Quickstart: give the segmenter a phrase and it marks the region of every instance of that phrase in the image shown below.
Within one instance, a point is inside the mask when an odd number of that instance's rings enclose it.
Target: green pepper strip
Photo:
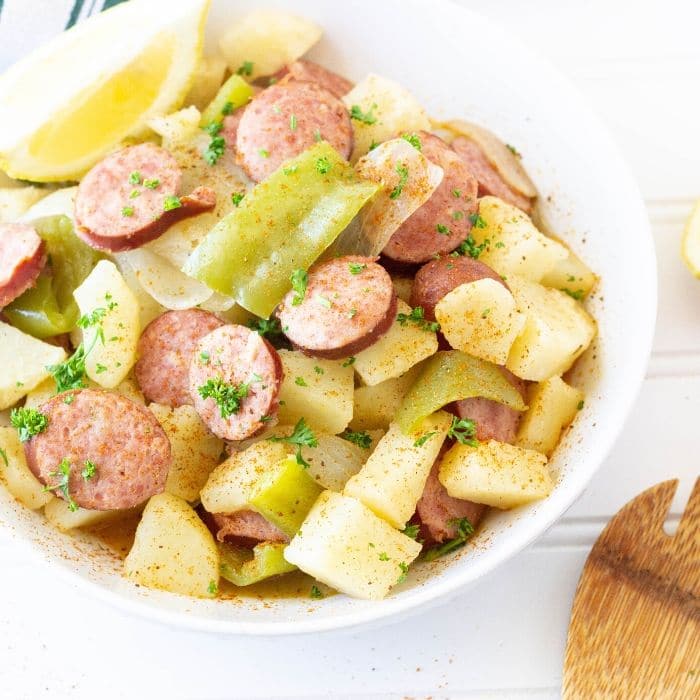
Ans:
[[[243,307],[262,318],[268,318],[275,307],[291,287],[290,276],[295,269],[307,269],[348,225],[363,205],[376,193],[380,186],[360,179],[352,167],[326,142],[319,142],[298,156],[288,161],[246,195],[237,208],[215,226],[187,260],[182,271],[221,293],[234,298]]]
[[[473,397],[483,397],[506,405],[518,411],[523,411],[527,408],[519,392],[508,380],[498,366],[456,350],[438,352],[427,361],[421,373],[406,395],[396,416],[396,420],[403,431],[407,433],[415,429],[421,420],[451,402]]]
[[[283,554],[286,545],[277,543],[260,543],[251,550],[226,543],[217,543],[220,554],[220,572],[222,577],[237,586],[248,586],[268,578],[290,572],[298,568],[285,560]]]
[[[233,110],[245,105],[249,102],[253,94],[253,89],[243,78],[235,74],[229,77],[222,85],[213,99],[201,114],[200,125],[203,127],[215,122],[220,123],[223,119],[228,105]]]

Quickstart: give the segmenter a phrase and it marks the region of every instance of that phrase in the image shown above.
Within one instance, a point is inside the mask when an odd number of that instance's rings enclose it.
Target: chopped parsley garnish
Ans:
[[[355,356],[351,356],[347,358],[345,362],[343,362],[342,367],[348,367],[354,364],[356,360]]]
[[[291,114],[289,124],[291,131],[295,131],[297,129],[297,125],[298,123],[297,118],[295,114]]]
[[[85,358],[87,354],[82,342],[72,356],[63,362],[57,365],[51,365],[46,368],[53,377],[56,383],[56,392],[59,393],[73,389],[84,388],[85,366]],[[98,336],[94,336],[96,341]]]
[[[212,579],[209,583],[207,588],[207,592],[211,595],[216,595],[218,592],[218,585],[216,581]]]
[[[495,248],[500,249],[505,248],[505,244],[503,241],[499,241],[494,244],[494,246]]]
[[[142,178],[141,174],[137,171],[134,171],[130,173],[129,178],[129,183],[135,185],[141,184]]]
[[[520,153],[515,147],[510,144],[505,144],[507,149],[515,156],[519,158],[522,157]]]
[[[145,179],[143,182],[143,186],[147,188],[152,190],[157,189],[160,185],[160,180],[156,178],[151,178],[153,179]]]
[[[209,364],[210,360],[210,353],[207,351],[202,351],[200,354],[200,362],[203,364]]]
[[[263,158],[268,158],[270,154],[268,150],[266,149],[261,148],[258,150],[258,154]]]
[[[105,372],[108,368],[104,365],[100,363],[96,363],[96,374],[99,374]]]
[[[58,466],[57,470],[49,473],[49,477],[59,477],[58,483],[52,486],[48,485],[44,487],[43,491],[60,491],[67,502],[69,510],[72,512],[78,511],[78,506],[69,493],[69,488],[70,470],[71,466],[68,458],[64,458]]]
[[[356,275],[360,274],[368,266],[365,264],[352,262],[348,264],[351,274]]]
[[[245,193],[238,192],[231,194],[231,199],[234,206],[238,207],[245,196]]]
[[[374,124],[377,120],[373,113],[374,109],[378,106],[374,103],[367,112],[363,112],[359,105],[351,105],[350,118],[365,124],[370,125]]]
[[[443,224],[439,222],[436,226],[436,230],[439,234],[444,235],[451,235],[451,232],[449,228]]]
[[[21,442],[25,442],[34,436],[44,431],[48,425],[48,420],[47,416],[34,408],[19,407],[12,409],[10,416],[11,425],[18,430],[19,438]]]
[[[238,75],[245,76],[251,76],[253,71],[254,63],[250,61],[244,61],[241,65],[236,71]]]
[[[307,468],[311,465],[302,457],[301,448],[306,447],[314,448],[318,446],[318,441],[313,432],[306,423],[302,416],[296,424],[291,435],[286,437],[278,436],[274,436],[268,439],[273,442],[284,442],[290,444],[296,445],[296,459],[299,464],[305,468]]]
[[[452,214],[452,219],[456,221],[463,219],[464,215],[463,211],[458,210],[454,210]]]
[[[447,433],[447,437],[454,439],[461,444],[468,445],[474,447],[478,446],[478,442],[475,438],[477,429],[475,421],[467,418],[463,419],[459,419],[453,416],[451,425]]]
[[[419,137],[416,133],[403,133],[402,138],[412,145],[415,148],[419,151],[423,150],[422,149],[422,144]]]
[[[301,304],[305,297],[308,281],[308,273],[303,269],[295,269],[292,273],[290,277],[292,288],[295,293],[295,295],[292,300],[292,305],[297,306]]]
[[[87,481],[95,476],[96,472],[96,464],[90,460],[85,460],[83,470],[81,471],[81,475],[84,480]]]
[[[400,562],[398,566],[401,572],[401,573],[397,580],[396,585],[400,584],[406,581],[409,569],[409,565],[404,562]]]
[[[389,557],[386,552],[380,552],[378,556],[379,560],[382,561],[389,561]]]
[[[242,400],[248,396],[249,390],[249,384],[245,383],[240,383],[236,385],[228,384],[220,377],[210,379],[203,385],[198,387],[198,393],[203,399],[212,398],[219,408],[221,418],[225,419],[240,410]]]
[[[283,335],[283,332],[279,320],[275,318],[271,318],[269,319],[253,319],[249,321],[248,326],[251,330],[254,330],[264,337],[272,338],[276,338]]]
[[[270,415],[265,415],[260,417],[260,422],[264,423],[268,422],[272,420],[272,416]]]
[[[9,462],[7,456],[7,455],[4,449],[0,448],[0,456],[4,462],[6,466],[10,467],[9,466]]]
[[[72,404],[75,398],[75,394],[70,394],[66,396],[65,396],[63,400],[64,404],[68,405]]]
[[[169,195],[165,197],[163,204],[163,210],[167,212],[181,207],[182,203],[179,197],[175,195]]]
[[[314,132],[314,141],[316,142],[320,142],[323,138],[321,133],[319,129],[316,129]]]
[[[298,386],[303,387],[307,387],[308,385],[303,377],[299,376],[298,375],[295,379],[295,384]]]
[[[354,431],[347,429],[342,433],[341,432],[340,437],[355,444],[364,449],[369,449],[372,443],[372,437],[366,431]]]
[[[413,540],[417,540],[420,530],[420,525],[416,524],[407,524],[403,530],[402,533]]]
[[[212,121],[202,127],[202,130],[209,134],[209,135],[213,137],[218,136],[222,129],[222,124],[216,121]]]
[[[136,198],[140,196],[140,194],[139,190],[135,189],[133,189],[130,194],[129,197],[132,199]]]
[[[426,331],[435,332],[440,331],[440,324],[437,322],[430,322],[425,319],[424,315],[424,311],[422,307],[418,306],[418,307],[413,308],[409,314],[401,313],[397,314],[397,320],[401,326],[406,326],[409,322]]]
[[[378,147],[380,145],[379,142],[377,142],[373,140],[370,145],[369,147],[369,151],[371,151]]]
[[[225,152],[226,144],[224,137],[219,135],[213,135],[209,144],[202,154],[205,161],[211,166],[215,165]]]
[[[282,172],[286,175],[290,175],[296,173],[298,169],[298,165],[291,165],[293,166],[284,167]]]
[[[458,257],[461,255],[467,255],[475,259],[478,259],[483,251],[488,247],[490,240],[486,239],[483,243],[477,244],[471,234],[467,236],[467,237],[451,255],[454,257]]]
[[[437,431],[431,431],[426,433],[414,441],[413,447],[421,447],[425,445],[427,441],[431,439],[435,435],[437,434]]]
[[[330,309],[332,305],[331,301],[325,297],[321,295],[316,295],[315,299],[316,299],[319,304],[325,308]]]
[[[123,217],[129,217],[133,216],[134,212],[134,208],[130,206],[125,206],[123,207],[122,208],[121,213]]]
[[[585,404],[584,400],[582,400],[578,402],[577,406],[577,410],[579,410],[579,411],[583,409]]]
[[[84,314],[78,319],[77,324],[80,328],[85,329],[94,326],[99,326],[98,331],[98,336],[104,344],[104,334],[101,325],[103,319],[107,312],[106,308],[98,307],[88,314]]]
[[[479,229],[483,229],[487,228],[487,223],[480,214],[477,213],[469,215],[468,217],[473,226]]]
[[[453,189],[452,191],[452,195],[456,198],[461,198],[462,195],[461,190],[457,189]]]
[[[311,588],[309,596],[313,599],[321,599],[324,597],[323,594],[320,589],[316,585],[312,585]]]
[[[324,369],[319,366],[315,365],[314,367],[314,371],[319,375],[323,375],[325,373]]]
[[[466,518],[448,521],[448,524],[456,527],[457,531],[456,537],[438,546],[432,548],[427,551],[424,556],[424,561],[431,561],[435,559],[462,547],[474,533],[474,529],[470,521]]]
[[[324,156],[317,159],[316,164],[316,170],[321,174],[327,174],[330,170],[332,168],[332,164],[326,156]]]
[[[483,310],[481,316],[482,319],[486,319],[490,313],[491,312],[491,308],[487,308]]]
[[[584,296],[584,292],[582,289],[574,290],[576,291],[564,287],[563,291],[568,295],[579,302]]]
[[[357,309],[355,308],[351,308],[347,313],[347,317],[352,319],[353,318],[355,317],[357,313]]]
[[[409,171],[405,164],[404,165],[397,163],[396,167],[396,171],[399,175],[399,181],[389,194],[390,199],[394,200],[398,198],[401,194],[406,183],[408,179]]]
[[[232,102],[228,101],[227,100],[221,110],[221,115],[226,116],[231,115],[234,111],[234,106]]]

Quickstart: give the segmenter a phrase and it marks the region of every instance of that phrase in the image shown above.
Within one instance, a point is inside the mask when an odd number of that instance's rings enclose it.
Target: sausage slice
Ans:
[[[463,159],[467,166],[478,182],[478,197],[493,195],[519,208],[529,214],[532,207],[531,200],[513,189],[506,183],[492,166],[479,146],[473,140],[460,136],[453,140],[451,145],[454,151]]]
[[[335,359],[352,355],[368,347],[389,329],[396,316],[396,296],[390,276],[382,266],[376,263],[376,258],[356,256],[344,256],[317,265],[309,270],[306,290],[302,301],[293,289],[285,296],[278,307],[277,314],[284,332],[295,347],[312,356]]]
[[[291,81],[278,83],[264,90],[248,104],[239,122],[236,135],[237,160],[254,182],[259,182],[266,178],[285,161],[303,152],[320,139],[325,140],[345,158],[349,158],[353,145],[353,130],[346,107],[335,95],[319,85],[308,82]]]
[[[172,407],[193,403],[189,386],[189,369],[196,345],[201,338],[225,323],[212,313],[201,309],[167,311],[149,323],[141,334],[138,345],[138,360],[135,366],[136,379],[147,400]]]
[[[48,417],[48,427],[24,444],[28,467],[42,483],[52,488],[54,494],[67,500],[67,495],[80,507],[99,510],[125,509],[136,506],[152,496],[163,491],[171,462],[171,450],[169,440],[155,417],[149,410],[118,393],[100,390],[80,389],[53,396],[39,410]],[[69,470],[67,494],[59,487],[64,476],[58,466],[68,460]],[[94,465],[94,474],[86,477],[88,462]]]
[[[77,232],[88,244],[97,249],[115,252],[133,249],[158,237],[177,221],[213,208],[216,201],[215,192],[202,186],[187,196],[179,197],[182,179],[182,173],[174,157],[165,149],[149,142],[125,148],[105,158],[88,172],[79,185],[75,205]]]
[[[282,69],[276,76],[279,79],[286,77],[290,80],[311,82],[321,86],[339,98],[348,93],[353,87],[353,83],[345,78],[335,73],[316,63],[305,60],[298,60]]]
[[[221,542],[232,540],[236,541],[243,540],[256,543],[265,542],[288,543],[289,539],[283,532],[257,512],[250,510],[243,510],[228,514],[210,514],[216,538]]]
[[[12,223],[2,223],[0,227],[0,308],[6,306],[25,291],[34,285],[46,261],[45,245],[32,226],[26,224]]]
[[[440,138],[422,130],[418,135],[421,142],[421,151],[428,160],[442,168],[444,173],[442,182],[428,200],[411,215],[393,234],[383,251],[384,255],[398,262],[409,263],[425,262],[436,256],[451,252],[468,236],[472,226],[470,218],[477,210],[477,181],[461,158]]]
[[[221,326],[200,339],[191,358],[189,373],[189,387],[194,406],[203,421],[216,436],[229,440],[241,440],[251,436],[264,427],[277,410],[279,393],[283,377],[282,363],[277,352],[270,343],[257,333],[243,326],[233,324]]]

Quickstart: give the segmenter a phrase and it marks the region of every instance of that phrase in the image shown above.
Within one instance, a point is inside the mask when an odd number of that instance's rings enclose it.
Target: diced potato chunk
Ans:
[[[11,222],[17,221],[28,210],[37,202],[48,194],[51,190],[32,186],[27,187],[13,188],[0,188],[0,223]]]
[[[538,282],[559,262],[568,257],[568,250],[561,244],[538,231],[528,216],[519,209],[495,197],[489,196],[479,199],[479,214],[486,227],[473,226],[471,233],[475,241],[479,244],[489,241],[488,247],[482,253],[480,259],[505,278],[508,284],[511,275],[519,275],[531,281]]]
[[[373,142],[380,143],[402,133],[430,129],[430,122],[426,113],[414,96],[398,83],[371,73],[342,98],[349,111],[355,106],[370,119],[364,121],[353,118],[354,141],[353,162],[368,152]],[[372,123],[365,123],[373,119]]]
[[[61,363],[67,355],[63,348],[46,343],[20,331],[9,324],[0,322],[0,366],[3,370],[0,374],[0,409],[8,408],[50,376],[45,367]]]
[[[124,380],[136,360],[136,351],[140,330],[138,302],[114,264],[106,260],[101,260],[78,288],[73,293],[82,315],[89,316],[102,313],[101,319],[84,329],[83,336],[86,352],[85,366],[88,377],[104,388],[114,388]]]
[[[528,400],[529,408],[524,415],[519,427],[516,444],[521,447],[536,450],[550,456],[558,443],[562,430],[570,424],[583,406],[584,395],[582,391],[569,385],[556,375],[545,381],[531,387]]]
[[[402,375],[419,362],[437,351],[438,345],[436,334],[430,330],[426,330],[409,321],[402,324],[397,319],[383,336],[368,348],[357,354],[355,362],[353,366],[364,383],[371,386]],[[398,314],[411,314],[411,307],[399,299],[397,303]]]
[[[301,528],[285,551],[285,559],[307,573],[343,593],[359,598],[378,600],[384,598],[391,588],[403,578],[408,566],[420,553],[421,545],[386,523],[356,499],[327,490],[321,495],[303,523]]]
[[[415,510],[416,505],[424,489],[429,472],[440,450],[451,424],[452,416],[442,410],[423,420],[418,430],[405,435],[397,424],[393,424],[359,473],[351,478],[345,486],[343,493],[358,499],[379,516],[397,528],[402,529]]]
[[[307,19],[285,12],[274,10],[260,9],[251,12],[238,19],[224,32],[219,44],[223,55],[233,73],[240,71],[250,81],[258,77],[272,75],[305,54],[323,36],[321,27]]]
[[[491,440],[474,447],[457,443],[445,453],[440,463],[439,478],[450,496],[503,509],[513,508],[548,496],[554,486],[547,465],[547,459],[542,453]]]
[[[116,522],[138,513],[140,509],[136,508],[124,510],[95,510],[80,508],[71,512],[68,502],[60,498],[53,497],[43,510],[48,522],[54,527],[61,531],[68,531],[77,528],[101,526]]]
[[[165,490],[188,501],[195,501],[213,469],[217,466],[223,449],[223,441],[212,434],[203,423],[193,406],[185,405],[174,408],[152,403],[148,406],[163,428],[170,441],[172,456],[172,464],[168,474]]]
[[[402,403],[404,397],[420,373],[422,365],[416,365],[401,376],[387,380],[372,386],[363,386],[355,389],[354,396],[353,418],[350,425],[353,430],[359,430],[388,429]]]
[[[517,312],[515,301],[511,293],[500,283],[492,279],[482,279],[458,286],[439,301],[435,308],[435,316],[445,337],[451,346],[477,357],[501,365],[506,362],[511,346],[525,323],[525,316]]]
[[[533,381],[542,381],[556,375],[561,375],[569,369],[577,358],[589,347],[597,331],[595,322],[581,304],[562,292],[514,276],[508,280],[519,312],[525,314],[526,321],[520,334],[512,345],[506,365],[516,376]]]
[[[164,148],[170,148],[187,142],[193,138],[199,131],[201,114],[198,108],[191,106],[165,116],[157,116],[149,120],[148,125],[153,130],[162,137],[162,143]]]
[[[219,53],[202,57],[195,73],[190,89],[183,102],[184,105],[192,105],[201,111],[209,104],[216,94],[223,80],[226,69],[226,62],[223,57]]]
[[[124,563],[125,575],[141,585],[180,594],[201,597],[211,597],[216,594],[219,578],[219,553],[211,533],[187,502],[169,493],[163,493],[152,497],[147,504],[136,532],[134,544]]]
[[[292,449],[285,443],[262,440],[253,444],[243,451],[234,453],[211,473],[200,495],[202,504],[206,510],[212,513],[230,513],[249,507],[248,503],[253,486],[271,467],[286,457]]]
[[[294,424],[303,416],[308,425],[317,431],[335,434],[343,431],[352,419],[354,385],[352,366],[343,366],[343,362],[308,357],[297,351],[280,350],[279,354],[283,364],[284,378],[280,392],[280,404],[278,415],[281,423]]]
[[[27,465],[23,447],[18,437],[17,431],[12,427],[0,427],[0,481],[15,498],[26,507],[34,510],[40,508],[53,499],[52,494],[44,490],[43,484],[38,481]]]
[[[588,295],[597,283],[597,277],[573,251],[569,250],[568,257],[560,261],[544,275],[541,281],[543,285],[565,291],[577,298],[583,298]]]

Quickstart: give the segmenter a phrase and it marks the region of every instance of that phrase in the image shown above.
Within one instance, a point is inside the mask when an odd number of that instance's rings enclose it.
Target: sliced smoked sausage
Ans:
[[[31,225],[16,223],[2,223],[0,227],[0,308],[4,307],[32,286],[35,282],[46,262],[45,244]]]
[[[469,169],[478,182],[478,197],[493,195],[519,208],[529,214],[532,207],[532,201],[513,189],[504,181],[488,160],[486,156],[477,143],[470,139],[459,135],[453,141],[451,145],[454,151],[462,158]]]
[[[344,104],[334,95],[323,87],[309,82],[289,81],[276,84],[264,90],[248,104],[237,127],[236,140],[237,161],[254,181],[259,182],[266,178],[285,161],[303,152],[320,139],[325,140],[345,158],[349,158],[353,145],[353,131],[348,112]]]
[[[243,326],[233,324],[221,326],[200,339],[191,358],[189,373],[189,387],[194,406],[203,421],[216,436],[228,440],[241,440],[251,436],[261,429],[277,411],[279,392],[283,377],[282,363],[277,352],[270,343],[257,333]]]
[[[267,542],[286,543],[290,540],[283,532],[257,512],[250,510],[242,510],[233,513],[225,514],[211,514],[211,518],[215,535],[218,541],[223,542],[228,540],[252,542]]]
[[[286,77],[289,80],[312,82],[324,88],[339,98],[348,93],[353,87],[353,83],[345,78],[335,73],[316,63],[305,60],[298,60],[282,69],[276,76],[278,80]]]
[[[76,197],[75,208],[77,234],[92,247],[113,252],[132,249],[156,238],[178,220],[212,209],[216,202],[215,194],[210,188],[200,187],[187,196],[180,197],[182,173],[175,159],[167,150],[152,143],[143,143],[125,148],[108,156],[90,170],[80,183]]]
[[[163,491],[171,462],[171,450],[169,440],[153,414],[143,406],[118,393],[101,390],[81,389],[55,395],[39,409],[48,419],[48,427],[24,444],[28,466],[40,481],[51,488],[54,494],[87,509],[106,510],[130,508]],[[65,463],[69,465],[67,489],[60,487],[65,476],[60,465]]]
[[[172,407],[193,403],[189,386],[189,370],[195,347],[200,339],[225,323],[210,311],[194,309],[169,311],[156,318],[148,324],[142,333],[138,345],[138,360],[135,366],[136,379],[146,399],[154,402]]]
[[[292,289],[280,303],[277,312],[283,331],[295,347],[312,356],[334,359],[350,356],[368,347],[389,329],[396,316],[396,296],[390,276],[382,266],[376,263],[376,258],[356,256],[344,256],[318,264],[309,270],[306,290],[303,299]]]
[[[472,226],[471,216],[477,212],[477,181],[461,158],[440,138],[422,130],[418,134],[421,144],[421,151],[428,160],[442,168],[444,172],[442,181],[431,197],[408,218],[393,234],[383,251],[384,255],[398,262],[411,263],[425,262],[437,255],[441,255],[455,250],[468,235]]]

